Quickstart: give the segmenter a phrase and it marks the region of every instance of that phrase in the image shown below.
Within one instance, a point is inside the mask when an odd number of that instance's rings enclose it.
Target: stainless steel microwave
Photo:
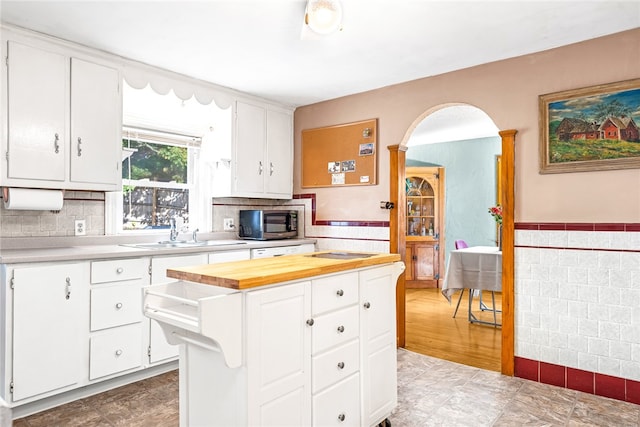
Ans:
[[[298,233],[298,212],[289,210],[241,210],[239,214],[239,237],[243,239],[267,240],[284,239],[297,237]]]

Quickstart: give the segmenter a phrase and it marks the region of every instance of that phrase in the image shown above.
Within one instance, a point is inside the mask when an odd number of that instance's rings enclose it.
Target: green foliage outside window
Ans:
[[[131,148],[138,150],[129,157],[130,167],[123,167],[123,178],[127,179],[138,180],[146,179],[157,182],[166,182],[187,183],[188,148],[182,147],[132,140],[123,140],[123,147]]]

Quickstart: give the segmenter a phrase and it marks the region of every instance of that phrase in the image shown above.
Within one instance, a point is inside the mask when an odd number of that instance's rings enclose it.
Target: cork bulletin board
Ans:
[[[302,188],[365,185],[377,185],[377,118],[363,121],[307,130],[302,130]]]

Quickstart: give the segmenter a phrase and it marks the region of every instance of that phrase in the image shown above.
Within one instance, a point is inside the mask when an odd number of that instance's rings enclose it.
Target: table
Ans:
[[[447,266],[445,278],[442,288],[442,294],[450,302],[453,294],[458,290],[464,292],[465,288],[470,290],[468,317],[470,322],[488,324],[499,327],[495,319],[495,304],[494,308],[494,323],[478,320],[471,311],[472,295],[472,290],[502,291],[501,277],[502,269],[502,252],[497,247],[483,246],[475,246],[451,251]]]

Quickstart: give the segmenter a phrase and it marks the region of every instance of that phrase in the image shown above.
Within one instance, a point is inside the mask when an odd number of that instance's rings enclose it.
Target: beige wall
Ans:
[[[640,28],[614,35],[539,53],[492,63],[298,108],[295,113],[295,152],[294,193],[317,193],[317,219],[388,221],[388,211],[379,208],[380,201],[389,199],[389,158],[387,145],[404,144],[419,121],[431,112],[451,104],[462,103],[474,105],[487,113],[501,130],[516,129],[516,222],[640,222],[640,169],[579,173],[540,175],[538,171],[538,95],[640,77]],[[362,120],[378,117],[378,185],[334,188],[301,189],[301,130]]]

